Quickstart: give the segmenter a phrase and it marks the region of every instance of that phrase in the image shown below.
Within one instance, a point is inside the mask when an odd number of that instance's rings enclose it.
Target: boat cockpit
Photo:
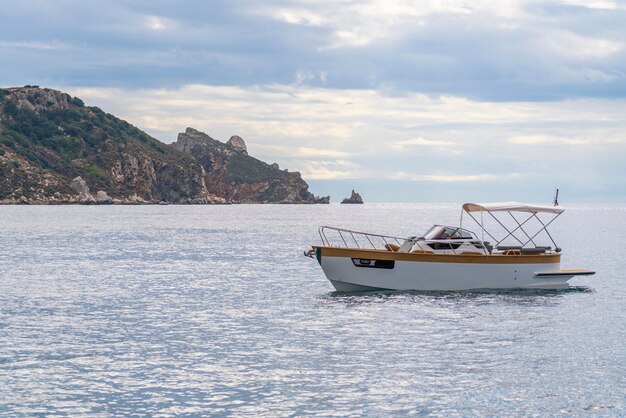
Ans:
[[[470,254],[487,254],[489,250],[477,237],[473,232],[459,227],[442,225],[433,225],[421,237],[409,237],[397,248],[393,248],[396,246],[388,246],[388,249],[400,252],[448,254],[458,254],[463,253]]]
[[[468,230],[458,227],[438,225],[432,225],[421,237],[426,240],[468,240],[477,239],[476,235],[472,232]]]

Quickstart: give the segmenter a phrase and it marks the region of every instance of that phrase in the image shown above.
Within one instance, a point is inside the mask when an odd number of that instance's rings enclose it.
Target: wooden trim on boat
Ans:
[[[497,254],[481,256],[470,255],[442,254],[406,253],[400,253],[392,251],[367,249],[314,246],[313,248],[320,248],[318,253],[320,257],[339,257],[369,259],[420,262],[451,263],[501,264],[539,264],[560,263],[560,254],[507,255]]]

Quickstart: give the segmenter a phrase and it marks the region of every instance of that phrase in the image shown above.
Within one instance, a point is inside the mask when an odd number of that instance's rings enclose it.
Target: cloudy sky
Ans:
[[[562,202],[626,201],[626,1],[605,0],[470,0],[337,0],[219,0],[197,1],[151,0],[118,1],[114,0],[0,0],[0,85],[5,87],[32,84],[62,89],[131,122],[167,144],[189,125],[224,141],[235,133],[245,138],[251,155],[301,173],[316,194],[331,194],[335,202],[355,188],[369,201],[414,201],[527,200],[549,203],[554,187],[561,188]]]

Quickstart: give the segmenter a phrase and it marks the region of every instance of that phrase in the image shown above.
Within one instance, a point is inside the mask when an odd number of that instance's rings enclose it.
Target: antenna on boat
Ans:
[[[557,188],[555,193],[554,202],[553,201],[554,206],[558,206],[559,205],[558,198],[559,193],[559,189]]]

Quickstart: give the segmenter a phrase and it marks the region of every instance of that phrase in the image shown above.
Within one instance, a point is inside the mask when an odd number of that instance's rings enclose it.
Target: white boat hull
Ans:
[[[472,256],[401,254],[377,250],[342,249],[318,247],[316,255],[324,273],[336,290],[344,292],[351,292],[384,289],[398,290],[447,291],[486,289],[564,289],[569,287],[568,280],[577,275],[594,273],[580,270],[567,273],[560,269],[560,255],[534,256]]]

